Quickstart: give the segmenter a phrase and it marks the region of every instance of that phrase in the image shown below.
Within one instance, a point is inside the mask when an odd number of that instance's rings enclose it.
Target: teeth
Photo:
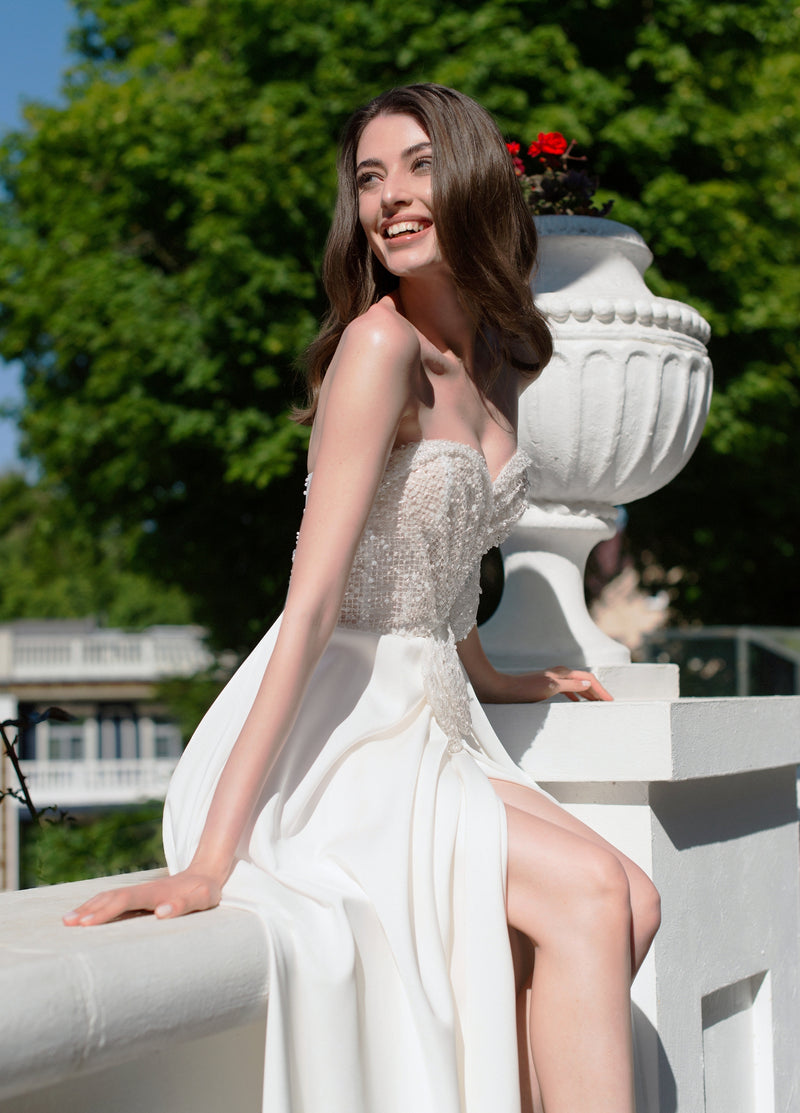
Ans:
[[[386,238],[392,238],[399,235],[412,232],[418,232],[423,230],[425,226],[417,222],[403,222],[391,226],[385,230],[384,234]]]

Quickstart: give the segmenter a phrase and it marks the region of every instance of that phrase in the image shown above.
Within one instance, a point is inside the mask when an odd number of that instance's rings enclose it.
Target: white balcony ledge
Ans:
[[[179,1111],[190,1098],[197,1108],[259,1109],[261,1104],[220,1096],[219,1105],[197,1103],[195,1090],[202,1089],[206,1103],[223,1078],[239,1092],[243,1084],[237,1055],[254,1060],[248,1064],[249,1088],[259,1100],[267,994],[266,938],[257,916],[231,907],[165,922],[142,916],[91,929],[63,927],[60,917],[98,890],[156,874],[144,874],[75,883],[0,895],[0,929],[3,941],[0,962],[0,1110],[50,1109],[67,1109],[93,1109],[100,1113],[115,1113],[124,1106],[113,1101],[113,1085],[101,1076],[120,1064],[135,1064],[136,1109]],[[186,1076],[182,1094],[148,1103],[141,1092],[159,1076],[162,1058],[169,1055],[171,1072],[181,1074],[176,1054],[182,1046],[191,1051],[193,1078]],[[207,1037],[234,1032],[236,1036],[220,1057]],[[92,1085],[100,1086],[105,1099],[100,1104],[86,1104]],[[203,1077],[202,1064],[215,1059],[215,1077]]]
[[[800,1024],[800,873],[795,768],[800,758],[800,696],[761,699],[683,700],[486,708],[514,757],[550,791],[651,873],[663,897],[664,926],[633,987],[639,1113],[731,1113],[732,1109],[790,1113],[800,1089],[796,1042]],[[267,988],[267,941],[258,918],[248,912],[227,908],[174,921],[137,918],[95,929],[64,929],[59,917],[97,889],[131,880],[117,878],[0,895],[0,1001],[0,1113],[57,1113],[87,1109],[103,1113],[260,1113]]]
[[[511,756],[539,782],[668,782],[721,776],[800,763],[800,696],[783,697],[652,700],[572,704],[564,699],[523,708],[518,705],[489,705],[484,708],[492,724]]]

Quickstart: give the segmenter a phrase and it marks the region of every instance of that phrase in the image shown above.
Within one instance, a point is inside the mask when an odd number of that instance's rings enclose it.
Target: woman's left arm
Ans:
[[[538,702],[560,694],[575,702],[584,699],[590,701],[609,701],[614,699],[590,672],[558,666],[544,670],[520,674],[509,674],[498,671],[487,658],[480,641],[477,626],[474,626],[468,636],[457,644],[459,654],[479,701],[486,703],[519,703]]]

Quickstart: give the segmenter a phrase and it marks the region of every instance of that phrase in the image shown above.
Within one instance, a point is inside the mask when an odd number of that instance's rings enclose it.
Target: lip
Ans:
[[[416,216],[409,214],[403,214],[402,216],[396,215],[381,222],[379,230],[381,238],[384,243],[404,242],[407,238],[421,234],[428,230],[434,224],[430,217],[422,216]],[[419,232],[413,232],[403,233],[390,239],[386,236],[386,232],[389,228],[401,223],[415,223],[423,226]]]

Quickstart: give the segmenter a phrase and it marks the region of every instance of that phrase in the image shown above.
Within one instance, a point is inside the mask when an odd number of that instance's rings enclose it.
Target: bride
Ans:
[[[485,110],[454,90],[428,84],[390,90],[354,114],[343,136],[337,205],[323,273],[332,307],[309,356],[309,485],[284,612],[206,714],[176,771],[165,807],[164,836],[171,876],[94,897],[65,918],[67,925],[99,925],[132,910],[151,910],[161,919],[212,908],[222,901],[257,911],[269,936],[270,979],[263,1108],[270,1113],[507,1113],[544,1108],[547,1113],[630,1113],[634,1108],[629,986],[658,929],[658,894],[639,868],[538,790],[506,755],[477,702],[531,702],[561,693],[572,699],[610,699],[593,675],[563,667],[516,676],[497,673],[482,651],[475,622],[480,554],[504,538],[525,506],[526,458],[516,447],[517,397],[549,359],[552,341],[527,287],[537,241],[501,136]]]

